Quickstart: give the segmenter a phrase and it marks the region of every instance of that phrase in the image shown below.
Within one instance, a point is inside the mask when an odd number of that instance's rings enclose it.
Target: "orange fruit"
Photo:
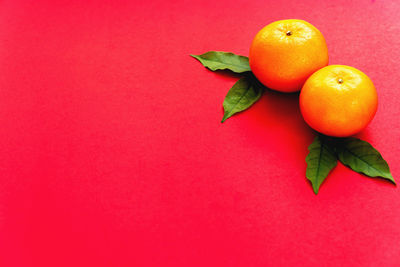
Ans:
[[[274,22],[266,26],[257,33],[251,45],[249,55],[249,62],[252,71],[259,81],[269,88],[283,92],[292,92],[299,91],[306,80],[312,73],[328,64],[328,52],[326,43],[324,38],[320,31],[308,22],[302,20],[288,19]]]
[[[373,118],[376,112],[378,103],[377,93],[373,83],[368,76],[359,70],[350,66],[338,65],[330,65],[317,71],[308,78],[303,87],[300,94],[300,106],[301,112],[307,124],[317,131],[326,135],[338,137],[346,137],[355,134],[365,128]]]

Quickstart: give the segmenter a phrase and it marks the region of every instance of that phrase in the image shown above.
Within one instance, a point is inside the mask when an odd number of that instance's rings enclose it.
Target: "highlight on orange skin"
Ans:
[[[337,137],[345,137],[353,135],[364,129],[370,122],[373,118],[377,110],[378,100],[376,89],[369,77],[358,69],[349,66],[339,65],[331,65],[317,71],[308,78],[303,87],[300,94],[300,109],[306,123],[315,130],[326,135]]]
[[[308,22],[302,20],[288,19],[274,22],[266,26],[258,32],[253,41],[250,48],[249,59],[251,70],[261,83],[272,89],[283,92],[292,92],[299,91],[306,80],[310,75],[319,69],[327,65],[329,60],[326,42],[321,32]]]

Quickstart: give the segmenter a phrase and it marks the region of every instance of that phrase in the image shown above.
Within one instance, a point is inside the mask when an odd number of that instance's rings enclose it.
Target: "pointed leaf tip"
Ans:
[[[247,109],[251,106],[261,97],[263,90],[258,87],[253,85],[251,79],[244,77],[237,81],[233,86],[228,92],[225,98],[223,103],[224,113],[221,123],[222,123],[235,114],[239,112],[243,111]]]
[[[316,195],[317,195],[319,191],[319,187],[318,186],[313,184],[312,187],[313,187],[313,191],[315,194]]]
[[[338,148],[338,153],[339,159],[342,163],[358,173],[362,173],[368,176],[373,177],[380,177],[385,179],[391,182],[395,185],[397,185],[391,173],[388,165],[381,155],[372,145],[365,141],[355,138],[351,137],[342,139]]]
[[[312,144],[308,147],[309,153],[306,158],[307,167],[306,172],[306,177],[311,183],[315,194],[318,194],[321,185],[328,175],[331,170],[337,165],[337,159],[334,148],[334,145],[322,136],[317,136],[314,140]]]
[[[236,73],[242,73],[251,71],[249,64],[249,60],[248,57],[238,55],[228,52],[210,51],[200,55],[190,55],[196,59],[209,69],[213,71],[220,70],[224,70],[226,69]]]

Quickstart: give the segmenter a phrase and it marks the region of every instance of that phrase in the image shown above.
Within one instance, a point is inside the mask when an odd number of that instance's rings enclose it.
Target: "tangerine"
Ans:
[[[311,74],[328,64],[328,51],[325,39],[320,31],[316,27],[303,20],[289,19],[274,22],[266,26],[257,33],[251,45],[249,55],[249,63],[252,71],[259,81],[269,88],[283,92],[292,92],[299,91],[306,80]]]
[[[303,87],[300,94],[300,109],[304,119],[310,127],[317,131],[326,135],[338,137],[345,137],[353,135],[364,129],[373,118],[377,110],[378,102],[377,93],[373,83],[367,75],[355,68],[343,65],[330,65],[317,71],[308,78]]]

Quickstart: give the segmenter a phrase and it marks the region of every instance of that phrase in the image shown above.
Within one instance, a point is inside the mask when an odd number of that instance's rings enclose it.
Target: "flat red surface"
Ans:
[[[189,55],[214,50],[230,51],[247,56],[252,38],[261,27],[277,19],[297,18],[309,21],[322,31],[328,43],[331,64],[346,64],[359,68],[372,78],[377,88],[380,102],[375,119],[359,136],[373,144],[390,164],[394,177],[400,182],[399,122],[400,110],[400,36],[400,2],[376,0],[306,1],[291,0],[269,1],[84,1],[80,0],[50,1],[1,0],[0,8],[0,267],[47,266],[347,266],[400,266],[400,189],[386,182],[361,176],[338,164],[316,196],[305,177],[307,147],[314,138],[314,132],[303,122],[298,106],[298,96],[268,92],[249,110],[221,124],[223,98],[238,77],[208,71]]]

